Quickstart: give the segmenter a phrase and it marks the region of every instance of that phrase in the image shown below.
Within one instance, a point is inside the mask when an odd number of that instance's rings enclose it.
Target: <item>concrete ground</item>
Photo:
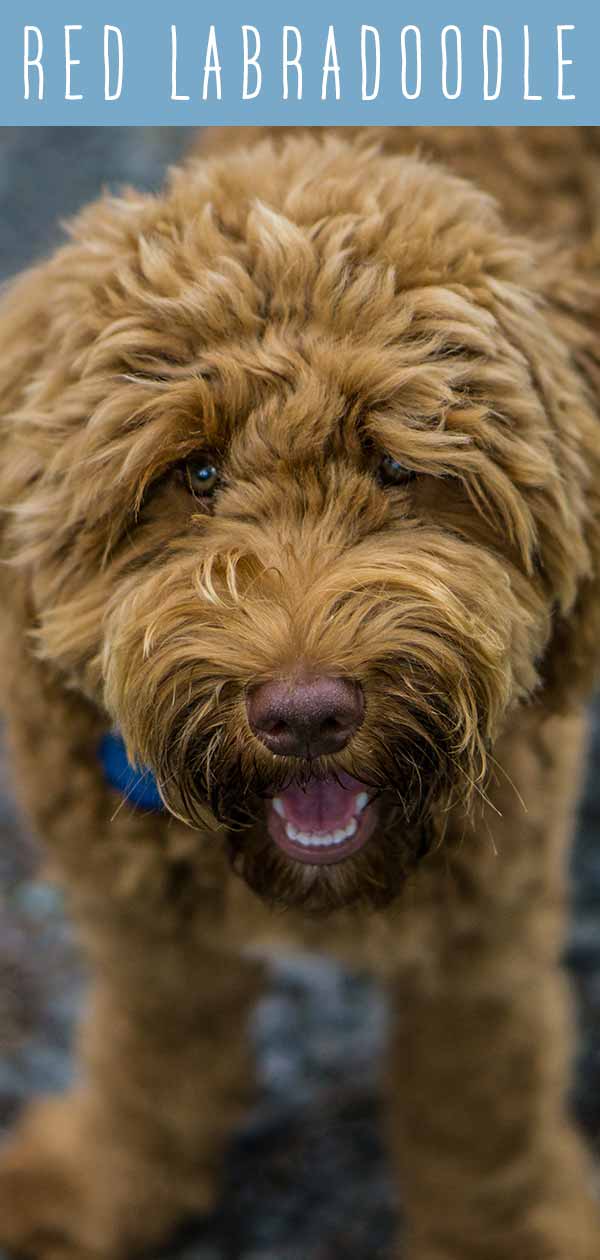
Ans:
[[[253,1023],[261,1086],[258,1104],[232,1143],[218,1211],[179,1241],[167,1260],[337,1260],[374,1260],[385,1255],[398,1210],[380,1135],[378,1077],[387,1019],[382,997],[365,977],[350,975],[327,961],[302,956],[282,960],[273,971],[271,990],[256,1011]],[[0,777],[0,1031],[4,1050],[0,1060],[0,1124],[5,1130],[31,1092],[62,1088],[69,1080],[71,1034],[83,986],[75,948],[57,896],[36,874],[36,851],[19,826],[11,801],[7,770]],[[177,159],[190,135],[177,129],[27,128],[0,130],[0,278],[8,277],[61,239],[58,223],[105,186],[129,182],[151,189],[159,183],[166,164]],[[573,1103],[582,1125],[600,1150],[600,703],[573,859],[573,915],[567,957],[579,998],[580,1022],[579,1055]]]

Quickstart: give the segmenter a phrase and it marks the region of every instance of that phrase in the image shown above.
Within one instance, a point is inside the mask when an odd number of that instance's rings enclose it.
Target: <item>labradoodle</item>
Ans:
[[[312,134],[209,133],[160,195],[107,196],[77,216],[65,247],[15,282],[0,307],[3,698],[17,788],[76,918],[95,982],[80,1041],[82,1070],[68,1095],[40,1100],[27,1110],[0,1158],[0,1245],[36,1260],[124,1260],[161,1243],[182,1217],[210,1207],[225,1143],[252,1090],[252,1070],[244,1025],[264,981],[263,950],[288,938],[375,967],[391,994],[388,1134],[409,1223],[402,1256],[424,1260],[598,1260],[600,1233],[586,1156],[565,1102],[571,1013],[560,968],[565,858],[585,741],[584,709],[600,648],[600,142],[593,129],[401,129]]]

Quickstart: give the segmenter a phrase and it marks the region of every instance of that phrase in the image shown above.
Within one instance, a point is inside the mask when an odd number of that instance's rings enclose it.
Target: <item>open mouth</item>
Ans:
[[[363,847],[372,833],[376,822],[376,809],[364,784],[344,774],[340,779],[312,780],[302,787],[290,786],[267,804],[267,820],[269,832],[275,843],[289,856],[300,862],[311,864],[330,864],[342,861]]]

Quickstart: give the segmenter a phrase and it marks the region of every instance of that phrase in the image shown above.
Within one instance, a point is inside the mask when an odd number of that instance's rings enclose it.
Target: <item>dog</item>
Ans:
[[[0,1242],[10,1254],[41,1260],[124,1260],[160,1246],[181,1219],[211,1207],[226,1141],[252,1095],[252,1064],[244,1027],[265,980],[264,951],[291,940],[374,968],[391,1000],[387,1128],[409,1226],[398,1254],[409,1260],[598,1260],[600,1229],[587,1154],[569,1119],[566,1095],[573,1014],[559,965],[565,901],[565,861],[586,741],[585,703],[595,679],[600,637],[600,141],[594,129],[387,128],[326,131],[209,131],[159,195],[107,195],[75,218],[66,245],[11,285],[1,306],[2,699],[17,790],[77,924],[94,983],[79,1042],[81,1068],[71,1092],[29,1106],[0,1156]]]

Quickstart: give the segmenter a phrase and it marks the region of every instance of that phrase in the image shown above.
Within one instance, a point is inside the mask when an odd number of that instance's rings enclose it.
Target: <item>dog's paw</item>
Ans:
[[[62,1098],[40,1100],[30,1107],[0,1154],[0,1250],[12,1258],[28,1260],[120,1260],[125,1253],[118,1249],[114,1224],[105,1192],[109,1181],[100,1177],[95,1167],[93,1143],[81,1122],[85,1112],[75,1095]]]
[[[202,1215],[213,1207],[217,1180],[208,1160],[206,1168],[195,1167],[189,1181],[172,1167],[153,1163],[139,1146],[117,1141],[106,1104],[100,1121],[96,1100],[74,1093],[61,1098],[41,1100],[29,1109],[0,1154],[0,1253],[22,1260],[127,1260],[160,1246],[187,1215]]]
[[[72,1213],[72,1191],[59,1171],[50,1165],[45,1166],[33,1150],[28,1154],[26,1147],[20,1143],[8,1149],[0,1161],[0,1246],[9,1257],[27,1260],[99,1260],[89,1250],[70,1236],[69,1217]]]

